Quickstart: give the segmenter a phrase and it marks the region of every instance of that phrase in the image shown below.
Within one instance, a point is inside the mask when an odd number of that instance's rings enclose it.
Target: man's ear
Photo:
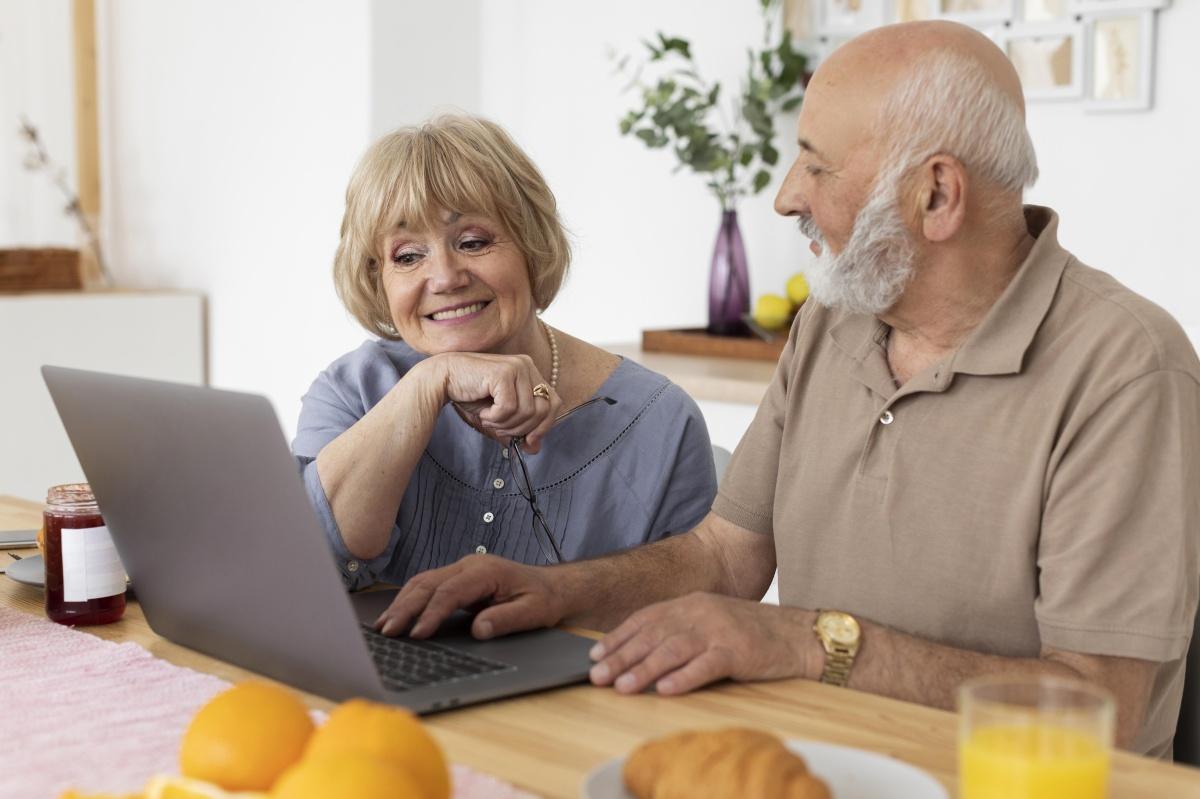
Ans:
[[[955,235],[964,223],[966,212],[966,196],[968,185],[968,176],[961,162],[949,155],[939,154],[931,157],[922,165],[918,173],[919,190],[917,208],[919,220],[924,237],[931,242],[946,241]]]

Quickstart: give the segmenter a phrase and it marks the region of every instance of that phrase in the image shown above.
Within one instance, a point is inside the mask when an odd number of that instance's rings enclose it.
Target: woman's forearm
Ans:
[[[321,450],[316,460],[318,475],[347,548],[355,557],[367,559],[379,556],[387,546],[401,500],[414,470],[430,438],[445,399],[444,382],[439,365],[431,359],[420,363],[408,372],[375,407]]]

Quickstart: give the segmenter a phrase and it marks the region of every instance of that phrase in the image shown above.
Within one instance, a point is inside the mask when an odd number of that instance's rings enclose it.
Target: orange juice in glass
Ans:
[[[959,772],[959,799],[1104,799],[1107,795],[1110,752],[1114,735],[1115,703],[1104,690],[1079,681],[1050,677],[1000,677],[971,680],[960,689]]]

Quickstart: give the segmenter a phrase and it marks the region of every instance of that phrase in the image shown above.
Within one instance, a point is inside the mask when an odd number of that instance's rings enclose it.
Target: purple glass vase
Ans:
[[[747,330],[742,316],[750,311],[747,261],[736,210],[723,210],[719,232],[714,248],[710,272],[708,332],[712,334],[733,336],[744,335]]]

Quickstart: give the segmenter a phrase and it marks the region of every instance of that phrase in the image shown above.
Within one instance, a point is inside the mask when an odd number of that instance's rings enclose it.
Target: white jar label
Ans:
[[[125,573],[107,527],[98,527],[61,530],[64,595],[64,602],[79,602],[122,594],[125,590]]]

